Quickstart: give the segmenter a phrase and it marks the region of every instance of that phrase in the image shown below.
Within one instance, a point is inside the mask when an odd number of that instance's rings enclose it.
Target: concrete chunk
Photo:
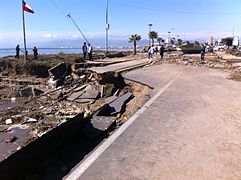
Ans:
[[[117,99],[111,103],[109,105],[111,109],[111,115],[114,115],[120,113],[123,109],[123,107],[130,98],[131,98],[133,94],[129,92],[121,96]]]
[[[80,103],[91,103],[95,101],[94,99],[76,99],[73,101]]]
[[[92,120],[91,121],[92,124],[94,128],[99,129],[97,130],[105,131],[115,122],[116,118],[117,117],[109,116],[94,116]]]
[[[53,77],[54,80],[58,79],[62,77],[63,77],[67,70],[66,65],[65,63],[59,63],[59,64],[55,66],[48,70],[49,75]]]
[[[99,95],[99,91],[95,90],[94,87],[93,87],[90,85],[88,85],[85,89],[84,91],[86,92],[77,99],[96,99]]]
[[[67,98],[68,99],[66,100],[73,101],[83,94],[84,94],[84,91],[80,91],[78,92],[73,93]]]

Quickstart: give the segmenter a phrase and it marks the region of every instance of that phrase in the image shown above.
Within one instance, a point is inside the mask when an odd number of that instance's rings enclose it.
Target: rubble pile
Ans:
[[[241,81],[241,67],[237,67],[239,68],[234,69],[229,76],[230,79],[238,81]]]
[[[219,57],[214,54],[209,54],[209,56],[206,56],[204,61],[201,61],[199,56],[187,56],[180,54],[168,54],[167,58],[166,58],[162,61],[165,63],[172,63],[184,65],[197,66],[202,66],[210,68],[225,69],[230,70],[234,69],[233,64],[228,62],[227,61],[222,59],[222,57]]]
[[[229,49],[225,52],[228,53],[237,57],[241,57],[241,52],[237,49]]]
[[[48,70],[49,74],[49,79],[46,79],[37,85],[34,82],[23,85],[10,84],[5,86],[2,81],[0,88],[10,92],[8,96],[0,93],[5,99],[1,99],[0,108],[0,142],[2,149],[0,147],[0,160],[2,160],[31,142],[47,133],[55,128],[79,115],[83,116],[83,118],[90,119],[93,127],[101,131],[105,131],[120,118],[122,113],[125,111],[126,103],[133,98],[131,88],[127,88],[123,78],[118,74],[113,72],[109,72],[101,74],[89,71],[84,68],[79,68],[72,71],[70,69],[65,63],[61,63]]]

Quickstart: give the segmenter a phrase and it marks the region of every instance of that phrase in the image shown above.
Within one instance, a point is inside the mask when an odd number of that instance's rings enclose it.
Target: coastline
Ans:
[[[82,54],[82,52],[81,48],[38,48],[38,51],[40,55],[48,55],[65,54]],[[6,57],[9,56],[15,56],[15,48],[0,48],[0,58]],[[110,48],[110,51],[114,51],[121,52],[130,51],[133,49],[129,48]],[[94,52],[95,51],[99,52],[100,51],[104,52],[104,48],[94,48]],[[34,53],[32,53],[32,48],[27,48],[27,52],[28,51],[30,55]],[[24,55],[23,48],[21,48],[20,55]]]

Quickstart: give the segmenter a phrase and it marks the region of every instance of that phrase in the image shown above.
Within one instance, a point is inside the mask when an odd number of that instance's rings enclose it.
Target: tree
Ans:
[[[149,33],[149,37],[152,41],[152,45],[154,45],[154,39],[157,39],[158,37],[158,33],[154,31],[152,31]]]
[[[157,37],[157,40],[159,44],[160,47],[161,45],[161,43],[163,39],[161,37]]]
[[[131,36],[129,39],[129,42],[132,43],[133,42],[134,49],[133,52],[134,56],[136,53],[136,42],[141,40],[141,36],[136,34],[132,35]]]

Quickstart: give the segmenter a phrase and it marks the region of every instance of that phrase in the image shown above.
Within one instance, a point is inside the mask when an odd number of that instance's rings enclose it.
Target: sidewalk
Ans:
[[[198,68],[170,65],[156,65],[150,67],[126,73],[126,77],[153,86],[155,90],[150,101],[119,129],[91,155],[82,163],[74,169],[68,178],[86,180],[106,179],[104,180],[141,179],[155,180],[165,179],[185,180],[192,179],[198,180],[205,179],[241,179],[241,150],[240,146],[241,142],[241,94],[241,83],[225,79],[226,74],[222,72],[204,68]],[[117,137],[106,143],[113,135]],[[107,149],[101,149],[105,144]],[[124,127],[123,133],[119,132]]]

